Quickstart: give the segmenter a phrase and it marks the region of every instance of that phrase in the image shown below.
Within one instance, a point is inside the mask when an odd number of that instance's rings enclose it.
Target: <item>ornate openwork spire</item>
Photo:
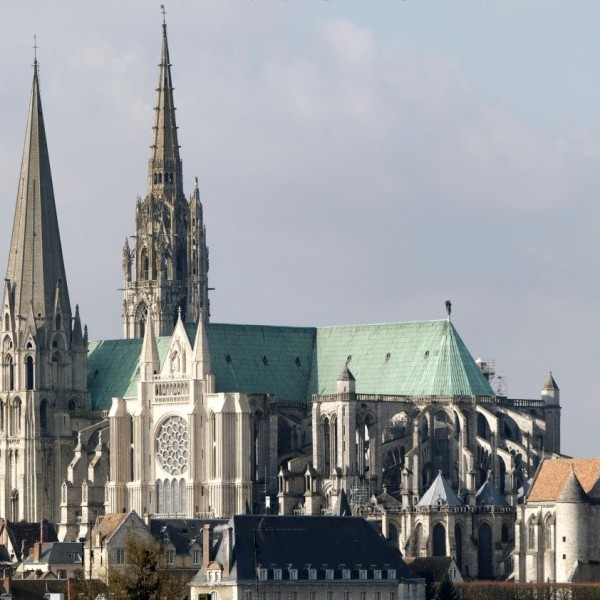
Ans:
[[[173,94],[173,89],[167,35],[167,27],[163,14],[161,55],[159,66],[159,78],[157,90],[157,99],[155,120],[149,167],[149,191],[160,189],[169,189],[178,191],[182,189],[181,176],[181,168]]]

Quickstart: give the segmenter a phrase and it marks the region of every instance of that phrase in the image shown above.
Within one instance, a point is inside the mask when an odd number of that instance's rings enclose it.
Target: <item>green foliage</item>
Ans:
[[[437,589],[435,596],[435,600],[459,600],[459,596],[457,591],[453,583],[448,574],[446,574],[442,579]]]
[[[109,598],[116,600],[180,600],[188,596],[188,589],[186,584],[177,578],[165,563],[163,553],[158,543],[153,541],[142,541],[133,537],[128,540],[125,550],[125,566],[121,568],[116,567],[110,570],[109,577]]]

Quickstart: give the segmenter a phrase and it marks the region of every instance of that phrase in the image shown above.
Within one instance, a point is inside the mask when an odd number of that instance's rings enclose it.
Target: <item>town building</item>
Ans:
[[[600,581],[600,458],[556,458],[544,460],[536,474],[524,504],[519,506],[516,527],[516,542],[514,554],[514,579],[521,582],[554,582],[563,583]]]
[[[425,581],[413,574],[403,561],[399,552],[384,539],[364,519],[353,517],[316,516],[281,516],[237,515],[220,528],[218,544],[214,544],[210,528],[206,528],[202,568],[191,583],[191,600],[209,597],[221,600],[279,598],[290,598],[296,600],[368,598],[378,600],[425,600]]]

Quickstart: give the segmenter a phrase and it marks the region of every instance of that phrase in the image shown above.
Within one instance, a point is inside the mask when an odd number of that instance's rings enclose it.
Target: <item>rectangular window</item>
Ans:
[[[316,592],[310,592],[309,599],[312,600],[316,600]]]
[[[117,549],[116,552],[116,564],[119,565],[124,565],[125,563],[125,550],[123,549]]]
[[[566,542],[566,538],[567,537],[563,536],[562,541],[565,542]]]
[[[308,569],[308,576],[309,580],[316,580],[317,578],[317,570],[315,569]]]
[[[351,579],[351,573],[350,569],[343,569],[342,572],[342,579],[347,580]]]
[[[378,569],[377,569],[375,570],[374,571],[374,579],[378,580],[382,579],[382,571]]]
[[[245,591],[244,594],[244,600],[252,600],[252,592],[250,591]]]
[[[381,593],[379,592],[375,592],[374,595],[374,600],[381,600]]]
[[[327,592],[326,596],[327,600],[333,600],[333,592]]]
[[[360,592],[360,600],[366,600],[366,592]]]
[[[334,570],[332,569],[326,569],[325,575],[327,580],[333,580],[334,578]]]
[[[290,592],[289,599],[290,600],[297,600],[297,592],[293,591],[294,592]]]
[[[298,578],[298,570],[296,569],[289,569],[289,579],[292,580],[297,580]]]
[[[194,565],[196,565],[200,564],[200,551],[198,550],[193,550],[192,555],[192,561]]]
[[[345,591],[344,593],[343,591],[343,600],[350,600],[350,592]]]
[[[259,592],[259,600],[266,600],[266,593],[264,592]]]
[[[267,579],[267,569],[263,568],[259,568],[257,569],[258,573],[258,579],[262,581],[268,580]]]
[[[388,580],[391,580],[396,579],[396,570],[394,569],[389,569],[388,572]]]
[[[389,596],[389,600],[396,600],[396,597],[395,592],[390,592]]]
[[[282,578],[282,569],[274,569],[273,572],[273,578],[276,580],[281,580]]]
[[[272,600],[281,600],[281,593],[279,592],[274,592],[272,596]]]
[[[171,549],[169,549],[166,554],[167,564],[171,565],[174,564],[175,560],[175,551]]]
[[[360,569],[359,572],[359,579],[367,579],[367,570],[365,569]]]

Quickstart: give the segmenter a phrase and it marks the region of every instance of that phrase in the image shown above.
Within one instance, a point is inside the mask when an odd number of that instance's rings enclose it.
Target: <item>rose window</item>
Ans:
[[[157,443],[157,460],[161,467],[170,475],[181,475],[187,470],[188,460],[188,437],[187,422],[181,417],[175,416],[167,419],[161,426],[156,439]]]

